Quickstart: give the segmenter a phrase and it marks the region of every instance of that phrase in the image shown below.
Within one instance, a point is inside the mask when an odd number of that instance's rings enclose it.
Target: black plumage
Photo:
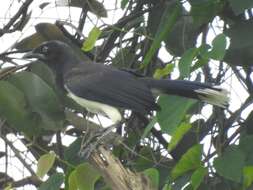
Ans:
[[[155,101],[153,91],[169,94],[177,95],[185,97],[197,99],[222,107],[225,107],[228,103],[227,92],[219,87],[212,86],[207,84],[196,82],[177,80],[158,80],[151,78],[142,78],[125,71],[119,70],[102,64],[90,62],[85,62],[71,47],[64,43],[59,41],[49,41],[42,44],[26,55],[27,58],[37,58],[45,62],[55,73],[58,86],[68,93],[70,97],[74,99],[78,103],[93,112],[105,114],[117,123],[121,118],[120,114],[117,108],[121,108],[133,110],[145,114],[153,110],[159,110],[159,106]]]
[[[71,92],[80,97],[90,100],[99,102],[113,106],[127,109],[134,110],[141,113],[146,113],[152,110],[156,110],[160,108],[155,102],[154,98],[150,90],[143,82],[136,79],[136,77],[129,73],[122,71],[103,66],[103,65],[95,63],[89,63],[89,65],[78,64],[72,69],[66,72],[64,76],[64,83]]]

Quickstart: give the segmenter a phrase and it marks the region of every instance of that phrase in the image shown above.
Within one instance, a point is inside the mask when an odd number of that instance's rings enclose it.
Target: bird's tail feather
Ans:
[[[229,102],[228,91],[218,86],[214,86],[207,84],[202,83],[193,81],[177,80],[167,80],[165,79],[159,80],[148,78],[142,78],[141,80],[151,88],[152,90],[172,95],[176,95],[184,97],[196,99],[201,100],[207,103],[218,106],[223,108],[227,107]]]

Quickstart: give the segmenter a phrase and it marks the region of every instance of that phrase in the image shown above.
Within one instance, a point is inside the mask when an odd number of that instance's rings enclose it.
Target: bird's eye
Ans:
[[[49,48],[47,46],[43,46],[42,49],[43,54],[44,53],[48,53]]]

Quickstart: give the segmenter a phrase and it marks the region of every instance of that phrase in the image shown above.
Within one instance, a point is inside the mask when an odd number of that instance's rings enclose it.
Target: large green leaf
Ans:
[[[159,171],[157,169],[153,168],[149,168],[144,171],[142,172],[151,179],[152,183],[156,189],[158,188],[159,184]]]
[[[164,12],[163,16],[162,17],[161,22],[157,31],[154,39],[150,48],[144,58],[142,66],[144,67],[144,66],[148,65],[150,61],[155,53],[160,47],[161,43],[168,35],[171,31],[177,20],[180,15],[181,11],[181,5],[177,3],[175,3],[175,5],[173,9],[171,11],[171,7],[169,5],[167,8]]]
[[[100,177],[100,175],[93,167],[93,166],[88,163],[85,163],[80,165],[73,171],[74,173],[72,177],[71,175],[71,180],[74,180],[74,182],[69,181],[69,184],[76,184],[77,187],[82,190],[94,190],[94,186],[96,182]]]
[[[173,134],[169,144],[168,149],[169,151],[173,150],[184,136],[191,128],[193,126],[189,123],[184,122],[182,123],[181,123],[175,131],[174,134]]]
[[[230,49],[239,49],[249,47],[253,45],[252,33],[253,31],[253,24],[251,20],[247,21],[243,21],[237,22],[230,27],[229,29],[224,32],[230,39]]]
[[[190,173],[188,173],[184,175],[180,177],[179,176],[176,180],[175,179],[171,185],[171,188],[168,190],[180,190],[184,189],[185,190],[186,184],[190,184],[189,183],[191,177]]]
[[[26,102],[24,96],[24,94],[14,86],[8,82],[4,81],[0,81],[0,112],[5,114],[9,119],[10,121],[14,121],[14,124],[16,119],[21,118],[26,116],[25,110]]]
[[[201,167],[201,161],[202,149],[202,145],[198,144],[188,150],[182,157],[173,169],[171,173],[173,179],[175,179],[187,172],[191,170],[197,169],[197,168]]]
[[[244,152],[239,149],[237,145],[236,147],[235,145],[227,148],[223,154],[215,159],[214,162],[214,166],[217,172],[217,173],[225,178],[232,180],[236,182],[241,182],[244,164],[245,162],[245,156]]]
[[[81,149],[82,138],[78,138],[66,148],[64,152],[64,160],[71,164],[71,165],[75,165],[75,166],[81,163],[83,160],[79,155],[80,147]]]
[[[64,181],[64,177],[63,174],[59,173],[56,173],[51,176],[50,177],[46,182],[42,183],[42,184],[39,188],[38,190],[59,190],[61,186],[61,185]]]
[[[21,132],[25,132],[27,135],[40,134],[41,130],[37,127],[36,126],[36,114],[32,114],[30,111],[26,100],[23,92],[14,86],[10,83],[6,81],[0,81],[0,113],[1,117],[6,119],[9,125]]]
[[[173,134],[176,129],[179,125],[184,117],[187,111],[196,101],[194,100],[184,98],[176,96],[170,96],[164,95],[159,97],[159,101],[158,102],[162,110],[157,113],[157,119],[159,124],[160,124],[162,131],[171,134]]]
[[[38,76],[50,86],[50,87],[55,88],[55,79],[54,75],[52,71],[47,65],[42,62],[38,60],[33,62],[32,63],[29,67],[30,71],[32,72]]]
[[[188,16],[181,16],[173,28],[170,35],[168,35],[164,41],[166,45],[166,47],[170,53],[170,54],[181,57],[182,55],[187,49],[195,47],[195,44],[200,30],[198,26],[193,25],[193,20],[191,15],[186,15]],[[187,14],[187,11],[183,11],[183,14]]]
[[[202,1],[204,0],[190,0],[191,8],[190,15],[192,15],[193,19],[195,24],[199,26],[200,25],[210,22],[219,11],[223,5],[221,1],[208,0]]]
[[[235,65],[241,65],[245,66],[252,65],[253,55],[253,41],[252,37],[253,29],[253,24],[251,19],[249,20],[237,22],[231,26],[228,30],[224,31],[224,32],[230,39],[230,46],[226,53],[224,60],[230,64]]]
[[[63,127],[63,109],[57,96],[51,87],[46,84],[48,83],[45,82],[40,78],[36,75],[30,72],[23,71],[11,76],[8,80],[10,82],[23,92],[25,97],[26,98],[28,103],[31,108],[31,110],[39,115],[41,120],[41,127],[46,129],[55,130],[59,129]]]
[[[75,169],[74,171],[72,171],[68,178],[68,190],[78,190],[78,186],[77,182],[76,173],[77,173]]]
[[[253,1],[251,0],[229,0],[230,5],[235,14],[237,14],[237,15],[242,13],[247,9],[253,8]]]
[[[191,177],[191,185],[192,185],[194,190],[197,190],[199,186],[203,180],[205,176],[206,176],[208,172],[207,168],[205,168],[201,166],[196,170],[195,170]]]
[[[240,138],[239,148],[245,155],[246,156],[245,161],[245,165],[253,165],[253,153],[252,144],[251,144],[253,141],[253,135],[241,135]],[[250,123],[250,128],[252,124],[253,123]]]
[[[253,135],[242,135],[241,137],[240,135],[240,139],[239,146],[240,150],[242,150],[246,155],[251,154],[253,153],[253,150],[251,144],[253,141]]]

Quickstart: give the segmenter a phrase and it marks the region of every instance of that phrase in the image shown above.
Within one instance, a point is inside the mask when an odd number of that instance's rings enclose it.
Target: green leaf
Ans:
[[[103,3],[100,2],[96,0],[84,0],[86,1],[80,0],[72,0],[70,1],[58,1],[56,2],[57,6],[72,6],[82,8],[88,8],[88,10],[94,14],[99,17],[107,17],[107,12],[103,4]]]
[[[115,56],[112,60],[112,66],[119,68],[127,68],[129,66],[129,62],[133,60],[135,56],[135,52],[133,52],[131,47],[126,47],[119,49],[119,51],[117,51]]]
[[[242,135],[240,136],[239,149],[244,153],[246,158],[245,159],[245,164],[243,165],[249,166],[253,165],[253,152],[252,145],[253,139],[253,135],[247,135],[245,134],[246,135]],[[251,116],[253,114],[249,115],[246,122],[245,123],[245,128],[251,127],[250,128],[251,131],[251,129],[252,121]],[[248,132],[246,133],[251,134],[251,132],[247,130],[249,129],[245,130]],[[249,123],[249,125],[248,127],[246,123]]]
[[[14,86],[8,82],[4,81],[0,81],[0,113],[4,115],[8,118],[6,119],[15,123],[17,123],[19,122],[14,120],[19,120],[19,118],[25,117],[25,110],[26,102],[24,96],[24,94],[18,89]]]
[[[24,93],[25,97],[27,100],[32,111],[40,116],[41,122],[40,127],[45,129],[56,130],[63,128],[63,120],[64,116],[63,109],[57,96],[51,87],[45,82],[40,78],[36,75],[30,72],[23,71],[11,76],[8,80],[10,82],[20,90]]]
[[[162,95],[161,97],[160,95],[158,102],[162,110],[157,113],[157,120],[161,127],[162,131],[169,134],[173,134],[176,129],[179,125],[184,117],[187,111],[187,110],[197,101],[189,99],[176,96],[174,96]]]
[[[66,148],[64,152],[64,160],[71,164],[72,165],[76,165],[74,166],[81,164],[79,163],[83,162],[83,159],[79,156],[79,152],[81,148],[82,138],[78,138]]]
[[[156,189],[159,187],[159,171],[157,169],[153,168],[149,168],[144,171],[142,172],[151,179],[152,183]]]
[[[179,62],[179,66],[180,76],[181,79],[188,77],[190,73],[190,70],[192,63],[198,52],[198,49],[196,48],[191,48],[187,50],[182,56]]]
[[[59,190],[61,186],[61,185],[64,181],[64,175],[60,173],[56,173],[51,176],[50,177],[46,182],[42,183],[42,184],[39,188],[38,190]]]
[[[233,12],[237,15],[241,14],[242,13],[247,9],[253,8],[253,1],[251,0],[229,0],[230,5],[232,8]]]
[[[239,147],[234,145],[227,148],[223,154],[215,159],[214,162],[214,166],[218,174],[224,177],[225,178],[232,180],[236,182],[241,182],[242,175],[245,159],[245,154],[238,148]]]
[[[175,56],[176,57],[181,57],[184,52],[188,49],[194,47],[195,47],[196,42],[198,35],[199,27],[195,25],[194,25],[192,17],[189,15],[187,16],[180,16],[180,17],[175,25],[172,30],[170,36],[164,40],[166,47],[167,50],[168,48],[169,53]]]
[[[174,149],[186,133],[191,129],[192,125],[189,123],[187,123],[183,122],[183,124],[182,122],[178,128],[176,128],[176,129],[172,136],[172,137],[169,144],[168,149],[170,151]]]
[[[180,177],[179,177],[171,183],[171,190],[186,190],[187,185],[188,186],[192,187],[189,182],[191,177],[191,174],[190,173],[186,173],[186,174]]]
[[[209,53],[209,57],[216,60],[222,60],[224,58],[226,51],[226,44],[227,46],[226,40],[226,36],[224,34],[220,34],[216,36],[212,42],[213,49],[212,47],[212,49]]]
[[[202,145],[198,144],[189,149],[181,158],[176,165],[172,170],[171,174],[173,179],[175,179],[181,176],[185,173],[192,170],[199,168],[201,165],[201,159],[202,149]]]
[[[228,30],[224,31],[224,32],[230,39],[230,44],[229,48],[226,53],[224,60],[230,64],[234,66],[240,65],[241,66],[250,66],[253,64],[251,60],[253,60],[253,42],[252,38],[253,28],[253,24],[251,19],[249,19],[249,20],[237,22],[231,26]]]
[[[52,167],[54,163],[55,159],[56,156],[54,152],[50,152],[50,153],[45,154],[40,157],[38,161],[36,174],[39,178],[43,178]]]
[[[206,44],[202,44],[198,49],[198,59],[193,66],[192,65],[191,72],[192,72],[201,67],[202,67],[208,63],[209,59],[209,54],[208,56],[209,52],[208,51],[211,47],[210,45]]]
[[[172,190],[172,187],[170,185],[166,184],[165,184],[162,189],[163,190]]]
[[[93,166],[88,163],[85,163],[78,166],[75,171],[76,173],[76,182],[79,189],[84,190],[94,190],[94,186],[96,182],[100,177],[100,175],[93,167]]]
[[[96,15],[96,16],[101,17],[107,17],[107,12],[103,4],[103,3],[100,2],[96,0],[89,0],[88,3],[89,11],[90,11]],[[81,2],[79,0],[77,1]]]
[[[82,48],[83,51],[89,51],[93,49],[97,40],[99,37],[101,33],[101,30],[99,28],[95,27],[93,27],[93,28],[90,32],[87,39],[84,42]]]
[[[29,67],[30,71],[38,76],[44,81],[51,87],[54,88],[56,84],[55,83],[55,79],[54,75],[52,71],[47,65],[42,62],[38,60],[33,62],[32,63]]]
[[[68,182],[69,186],[68,185],[68,190],[78,190],[78,187],[76,175],[76,170],[75,170],[73,171],[72,171],[68,178]]]
[[[0,81],[0,114],[2,118],[6,119],[9,125],[17,130],[21,132],[24,132],[28,135],[40,134],[41,130],[39,127],[36,127],[36,119],[29,109],[23,92],[10,83],[6,81]]]
[[[38,33],[35,33],[23,39],[19,42],[16,45],[15,43],[15,48],[19,50],[25,50],[35,48],[40,44],[45,41],[47,40],[42,36],[42,35]]]
[[[231,42],[229,49],[234,49],[239,50],[243,48],[249,48],[253,46],[252,34],[253,30],[253,24],[251,20],[247,20],[249,21],[243,21],[237,22],[231,26],[228,30],[224,31],[224,32],[230,39],[230,44]]]
[[[240,137],[239,148],[240,150],[244,152],[245,155],[248,155],[253,153],[252,147],[251,143],[253,142],[253,135],[243,135]]]
[[[193,186],[193,190],[197,190],[199,186],[203,180],[205,176],[206,176],[208,172],[207,168],[205,168],[201,166],[202,167],[200,167],[196,170],[194,172],[191,177],[191,185]]]
[[[14,189],[13,189],[11,184],[9,184],[2,190],[16,190]]]
[[[121,9],[124,9],[129,1],[130,0],[121,0]]]
[[[156,79],[160,79],[164,77],[169,75],[173,70],[174,68],[174,64],[167,64],[164,68],[160,69],[161,68],[156,69],[154,75],[152,76]]]
[[[161,43],[168,35],[172,30],[172,29],[181,13],[181,5],[178,3],[176,3],[174,8],[172,11],[170,6],[168,6],[166,10],[165,10],[161,20],[161,22],[157,31],[154,39],[152,43],[150,48],[145,56],[141,67],[143,67],[147,66],[155,53],[160,47]]]
[[[200,25],[205,24],[211,21],[222,8],[223,5],[221,1],[207,0],[203,1],[189,0],[191,7],[190,15],[192,15],[194,22],[197,26],[202,26]]]
[[[198,48],[198,53],[200,57],[205,59],[209,59],[209,54],[208,56],[209,51],[212,47],[208,44],[203,44],[199,47]]]
[[[247,166],[243,168],[243,185],[244,189],[246,189],[252,185],[253,179],[253,166]]]

